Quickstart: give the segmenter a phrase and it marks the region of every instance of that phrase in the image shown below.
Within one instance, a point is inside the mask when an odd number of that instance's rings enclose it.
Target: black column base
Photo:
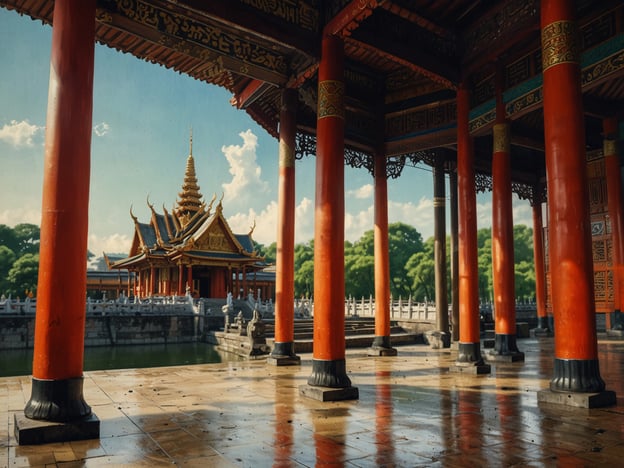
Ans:
[[[491,365],[485,364],[480,349],[480,343],[464,343],[460,342],[458,346],[458,358],[454,365],[449,368],[449,372],[459,373],[482,374],[489,374],[491,371]]]
[[[349,378],[346,374],[346,363],[344,359],[328,361],[313,359],[312,375],[308,379],[307,385],[300,386],[300,395],[322,401],[329,401],[352,400],[359,398],[359,392],[357,388],[352,386]]]
[[[390,341],[390,336],[375,336],[371,347],[367,349],[367,356],[397,356],[397,350],[392,347]]]
[[[24,410],[25,415],[28,419],[61,422],[66,422],[81,419],[91,415],[91,408],[85,401],[83,397],[83,377],[60,380],[42,380],[32,377],[32,390],[31,397]]]
[[[346,373],[346,362],[344,359],[338,360],[323,360],[313,359],[312,374],[308,379],[307,383],[311,386],[317,386],[335,388],[343,388],[351,386],[351,381]]]
[[[273,349],[267,360],[267,364],[277,366],[300,365],[301,361],[300,357],[295,354],[294,347],[294,342],[275,342]]]
[[[543,316],[545,317],[538,317],[537,322],[537,328],[542,330],[546,330],[550,331],[550,324],[547,316]]]
[[[555,358],[554,362],[553,377],[550,383],[550,390],[556,392],[600,393],[605,389],[605,383],[600,376],[599,367],[599,363],[597,359],[591,360],[585,360],[563,359]]]
[[[489,360],[504,362],[513,362],[524,361],[524,354],[518,350],[515,335],[497,334],[495,336],[495,343],[494,348],[485,356]]]

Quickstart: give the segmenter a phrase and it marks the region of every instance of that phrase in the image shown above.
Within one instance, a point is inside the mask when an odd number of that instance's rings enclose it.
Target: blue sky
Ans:
[[[189,131],[193,128],[193,151],[199,184],[205,199],[224,194],[224,213],[234,232],[247,232],[255,220],[254,240],[269,245],[276,237],[278,143],[242,111],[230,106],[231,94],[226,90],[96,44],[95,59],[89,234],[89,249],[96,254],[129,251],[133,228],[129,212],[130,206],[141,221],[148,221],[147,197],[159,212],[163,205],[169,210],[173,207],[182,184],[189,147]],[[0,213],[0,224],[14,225],[21,222],[40,223],[43,150],[48,87],[51,28],[0,7]],[[406,167],[399,180],[389,179],[389,222],[401,221],[415,226],[426,240],[433,232],[432,176],[427,165],[416,168]],[[354,241],[373,226],[373,180],[367,170],[347,168],[345,172],[346,209],[345,238]],[[296,242],[306,242],[313,238],[314,210],[314,156],[296,162]],[[479,227],[489,225],[491,207],[488,194],[478,198]],[[515,223],[531,224],[529,203],[515,201]]]

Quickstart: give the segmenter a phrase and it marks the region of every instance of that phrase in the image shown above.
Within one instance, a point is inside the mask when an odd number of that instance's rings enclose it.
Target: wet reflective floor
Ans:
[[[537,403],[536,391],[548,388],[553,362],[553,339],[518,339],[518,346],[525,354],[525,362],[493,363],[490,375],[473,376],[448,373],[456,358],[456,350],[433,350],[424,345],[400,346],[396,357],[367,357],[364,350],[347,350],[347,369],[354,386],[359,389],[359,400],[323,403],[300,396],[298,387],[305,384],[311,372],[311,354],[303,354],[301,367],[272,367],[261,361],[236,362],[175,367],[85,372],[85,398],[101,421],[101,439],[34,446],[18,446],[13,435],[13,414],[22,410],[30,394],[29,377],[0,377],[0,466],[116,466],[281,467],[340,466],[353,467],[467,467],[517,467],[622,466],[624,458],[624,341],[599,340],[600,370],[608,390],[617,392],[617,406],[591,410]]]

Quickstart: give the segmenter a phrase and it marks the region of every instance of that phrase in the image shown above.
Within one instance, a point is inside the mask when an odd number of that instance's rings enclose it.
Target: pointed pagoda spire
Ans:
[[[188,222],[198,211],[202,210],[203,203],[199,185],[197,183],[194,160],[192,152],[192,130],[191,128],[190,139],[190,152],[187,160],[184,181],[182,187],[182,191],[178,193],[178,198],[176,212],[184,227]]]

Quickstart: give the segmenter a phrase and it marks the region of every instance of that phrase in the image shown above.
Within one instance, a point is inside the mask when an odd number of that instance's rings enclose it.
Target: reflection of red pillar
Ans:
[[[532,202],[533,226],[533,236],[534,258],[537,319],[538,320],[536,334],[538,329],[543,333],[550,333],[550,327],[548,320],[546,305],[546,284],[545,265],[543,235],[543,225],[541,197],[536,193],[534,193],[534,198]]]
[[[344,130],[344,53],[342,40],[333,36],[324,36],[322,42],[322,52],[318,75],[317,149],[316,164],[315,237],[314,276],[314,331],[312,375],[307,379],[310,387],[350,388],[355,391],[347,392],[339,398],[357,398],[357,389],[350,386],[351,382],[346,373],[344,323]]]
[[[549,0],[541,3],[545,148],[547,181],[549,197],[549,260],[552,282],[552,298],[555,326],[555,351],[554,376],[550,384],[550,390],[564,392],[595,392],[604,390],[605,385],[599,374],[593,283],[593,265],[586,174],[585,137],[580,80],[579,49],[576,25],[574,21],[575,4],[573,0]]]
[[[618,121],[615,117],[603,120],[605,169],[608,198],[608,210],[611,223],[611,229],[613,241],[613,273],[614,295],[614,314],[610,324],[612,328],[621,330],[623,326],[620,315],[622,310],[623,261],[624,253],[624,218],[622,203],[621,172],[617,145],[618,131]]]
[[[32,395],[24,411],[27,418],[54,421],[70,421],[89,417],[91,410],[82,397],[86,283],[86,264],[92,107],[94,47],[95,1],[73,0],[56,0],[54,7],[54,20],[46,133],[38,292],[33,367]],[[97,437],[99,433],[99,422],[97,432],[86,437]],[[16,426],[16,435],[21,430]],[[23,438],[19,443],[27,443]]]
[[[295,355],[294,344],[294,240],[295,206],[295,146],[297,91],[292,89],[283,90],[280,118],[278,208],[278,221],[276,265],[276,279],[275,288],[276,292],[275,309],[275,341],[271,356],[266,361],[270,364],[279,365],[300,364],[300,358]]]
[[[492,198],[492,259],[495,317],[495,345],[489,354],[489,358],[516,361],[524,360],[524,354],[519,352],[516,343],[515,277],[514,266],[514,244],[512,206],[510,146],[509,124],[505,120],[505,109],[502,96],[502,72],[499,68],[496,73],[497,79],[496,104],[497,116],[493,131],[492,179],[493,183]]]
[[[377,153],[374,159],[374,178],[375,190],[374,213],[374,270],[375,292],[375,337],[371,347],[368,351],[369,355],[395,356],[398,352],[391,346],[390,339],[390,280],[388,226],[388,205],[387,188],[386,159],[384,153]]]
[[[453,371],[464,371],[471,365],[477,373],[490,373],[490,366],[483,364],[480,348],[480,333],[478,291],[478,282],[476,208],[476,198],[473,141],[469,131],[469,90],[462,84],[457,92],[457,164],[459,219],[458,228],[459,266],[459,309],[460,329],[457,361]]]
[[[377,466],[395,466],[396,462],[395,458],[394,435],[392,428],[393,407],[392,396],[392,385],[388,382],[391,375],[391,371],[376,371],[375,427],[375,440],[377,449],[375,461]]]

